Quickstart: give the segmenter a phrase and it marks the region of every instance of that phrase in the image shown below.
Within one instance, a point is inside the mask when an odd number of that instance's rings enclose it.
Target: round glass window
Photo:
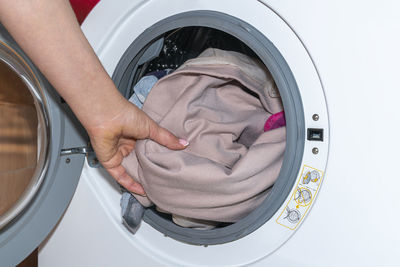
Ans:
[[[6,46],[0,46],[0,166],[0,229],[14,219],[29,203],[37,191],[42,181],[46,165],[47,141],[47,131],[45,114],[41,98],[36,89],[36,82],[34,78],[30,73],[29,67],[23,64],[17,55]]]

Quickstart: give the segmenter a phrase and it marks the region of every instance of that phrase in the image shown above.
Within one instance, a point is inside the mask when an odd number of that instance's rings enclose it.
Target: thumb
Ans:
[[[149,138],[154,141],[170,149],[175,150],[181,150],[186,148],[189,144],[189,142],[183,139],[180,139],[164,128],[159,126],[153,121],[150,126],[150,129]]]

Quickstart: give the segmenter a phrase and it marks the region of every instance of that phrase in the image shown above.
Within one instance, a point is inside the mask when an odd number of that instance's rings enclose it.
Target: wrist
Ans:
[[[114,85],[110,78],[106,81],[101,81],[91,84],[90,88],[86,88],[81,91],[86,93],[69,100],[66,99],[67,103],[71,103],[71,107],[75,114],[86,129],[87,130],[102,125],[106,122],[111,121],[122,113],[123,113],[129,103],[119,92]]]

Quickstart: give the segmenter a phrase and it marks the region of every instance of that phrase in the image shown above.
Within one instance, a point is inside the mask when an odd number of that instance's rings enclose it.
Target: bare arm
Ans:
[[[144,194],[143,188],[130,177],[121,165],[122,159],[132,151],[137,139],[149,138],[172,149],[183,149],[188,143],[184,140],[178,139],[166,130],[160,127],[145,114],[125,99],[118,91],[98,59],[82,32],[77,22],[68,0],[0,0],[0,20],[17,42],[71,107],[75,114],[88,132],[93,146],[100,161],[115,179],[129,190],[139,194]]]

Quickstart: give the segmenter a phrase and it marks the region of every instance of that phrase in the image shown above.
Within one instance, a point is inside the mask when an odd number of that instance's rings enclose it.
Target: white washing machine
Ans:
[[[242,1],[126,0],[120,1],[102,0],[87,17],[82,28],[103,64],[121,92],[128,98],[132,93],[132,86],[151,66],[179,66],[180,60],[166,62],[159,58],[171,51],[179,51],[183,54],[194,53],[207,40],[218,46],[238,46],[262,61],[271,72],[283,101],[287,123],[287,145],[280,174],[267,199],[252,213],[236,223],[212,230],[198,230],[179,227],[168,218],[150,209],[146,211],[144,221],[135,236],[122,225],[119,202],[121,195],[119,187],[96,162],[94,156],[87,150],[85,137],[61,99],[56,96],[44,79],[3,30],[1,57],[25,82],[36,98],[43,139],[38,170],[28,191],[10,211],[0,216],[0,260],[6,266],[17,263],[44,239],[61,217],[58,224],[39,248],[39,266],[292,266],[397,266],[400,247],[399,215],[397,208],[400,179],[397,168],[398,161],[400,122],[397,104],[400,97],[397,74],[400,42],[400,18],[397,14],[400,4],[395,1],[318,1],[254,0]],[[73,194],[65,214],[61,216]],[[88,159],[83,163],[85,152]]]

